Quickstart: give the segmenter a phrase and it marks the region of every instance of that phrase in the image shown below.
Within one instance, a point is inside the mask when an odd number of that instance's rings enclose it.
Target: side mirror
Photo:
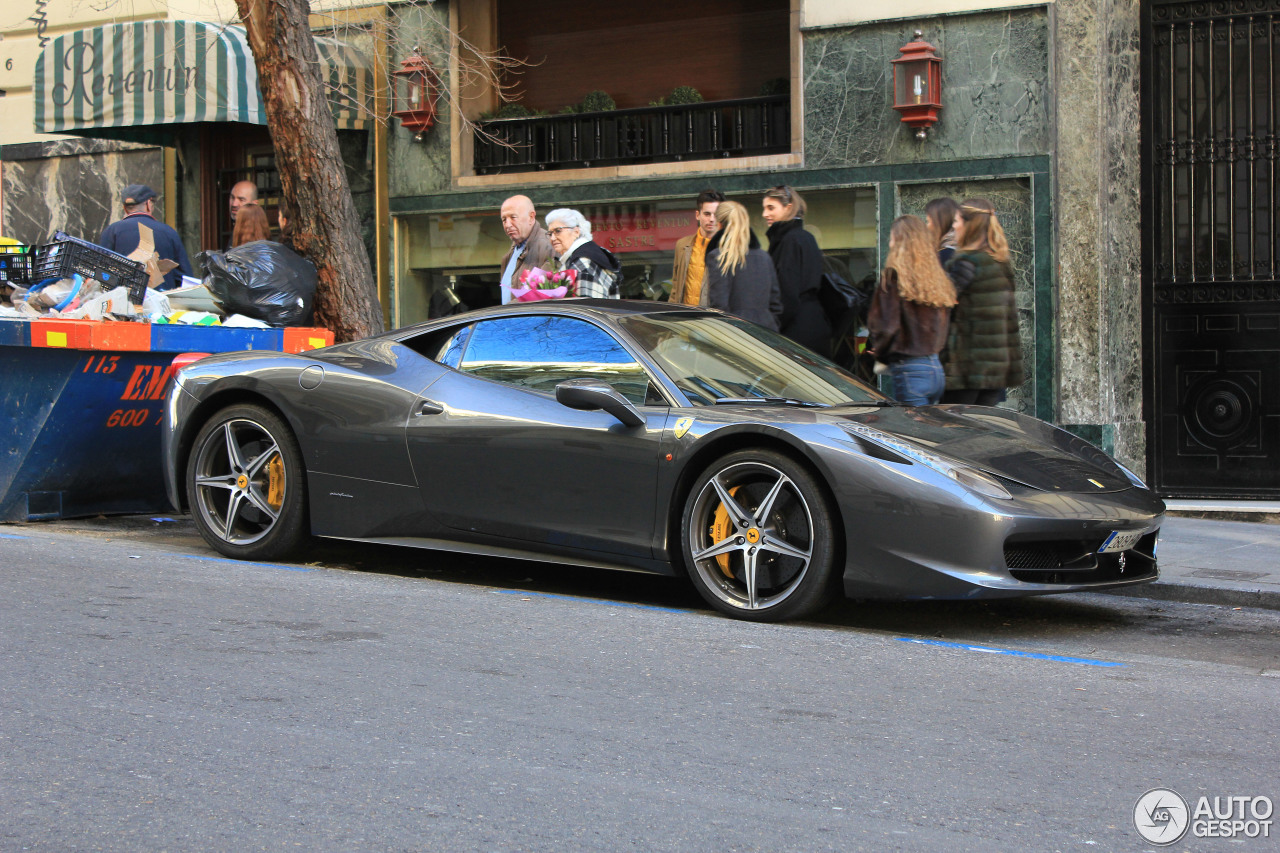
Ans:
[[[646,419],[627,398],[606,383],[591,379],[573,379],[556,384],[556,401],[572,409],[591,411],[602,410],[612,415],[629,428],[646,424]]]

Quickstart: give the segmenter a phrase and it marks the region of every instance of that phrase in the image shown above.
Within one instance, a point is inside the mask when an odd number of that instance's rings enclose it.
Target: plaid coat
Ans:
[[[587,241],[572,249],[561,262],[560,269],[574,269],[577,273],[577,295],[581,297],[594,298],[620,298],[621,272],[621,264],[613,253],[593,242]]]

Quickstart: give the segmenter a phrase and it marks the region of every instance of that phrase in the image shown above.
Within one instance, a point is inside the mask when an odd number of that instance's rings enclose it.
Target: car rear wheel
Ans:
[[[237,405],[221,410],[202,427],[195,441],[186,471],[186,488],[191,513],[203,538],[221,554],[242,559],[267,559],[279,557],[298,547],[306,537],[305,481],[300,450],[290,428],[275,414],[259,405]]]
[[[695,483],[687,498],[682,521],[682,539],[685,562],[697,590],[713,607],[731,616],[758,621],[775,621],[808,616],[830,603],[835,590],[834,564],[837,551],[835,520],[828,500],[818,481],[805,467],[785,455],[766,449],[736,451],[714,462]]]

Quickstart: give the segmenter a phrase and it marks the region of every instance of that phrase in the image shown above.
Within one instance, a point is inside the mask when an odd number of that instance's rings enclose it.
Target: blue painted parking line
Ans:
[[[7,539],[24,540],[30,537],[20,535],[0,533],[0,539]]]
[[[600,599],[535,592],[523,590],[504,589],[492,591],[499,594],[514,595],[597,604],[601,604],[606,606],[676,613],[687,613],[691,611],[684,609],[619,602]]]
[[[315,571],[315,567],[281,564],[263,563],[236,559],[185,554],[180,556],[190,559],[211,562],[226,563],[244,566],[254,566],[299,572],[308,572]]]
[[[1009,649],[1003,649],[959,643],[911,638],[899,637],[899,641],[924,645],[929,645],[968,651],[1028,658],[1102,667],[1124,667],[1124,663],[1029,652]]]

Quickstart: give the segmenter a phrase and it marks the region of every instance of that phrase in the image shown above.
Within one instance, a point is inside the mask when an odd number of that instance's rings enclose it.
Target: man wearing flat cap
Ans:
[[[155,219],[153,215],[154,204],[157,195],[148,185],[129,185],[122,194],[124,218],[107,226],[97,241],[99,245],[126,256],[136,250],[140,242],[139,224],[151,228],[156,252],[160,259],[173,260],[178,266],[165,275],[165,280],[160,290],[168,290],[180,286],[182,275],[191,275],[191,268],[183,242],[175,229]]]

